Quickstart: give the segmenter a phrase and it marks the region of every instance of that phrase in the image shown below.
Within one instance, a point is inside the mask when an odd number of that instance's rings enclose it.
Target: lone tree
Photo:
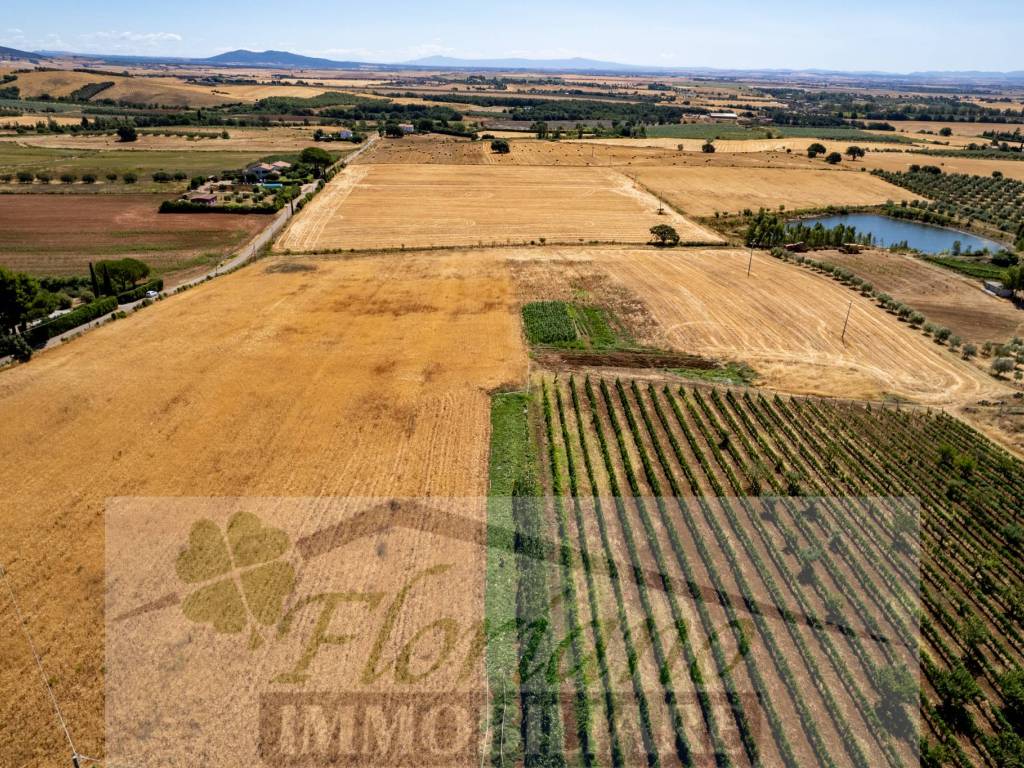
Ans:
[[[847,148],[846,154],[852,161],[865,156],[865,150],[858,146],[852,145]]]
[[[138,133],[135,127],[131,125],[124,125],[117,128],[117,134],[120,142],[128,143],[138,141]]]
[[[508,141],[504,139],[494,139],[490,145],[491,151],[500,154],[506,154],[510,153],[510,146]]]
[[[826,163],[835,165],[842,161],[842,155],[838,152],[831,152],[825,159]]]
[[[707,153],[715,153],[716,149],[712,139],[707,139],[702,146],[702,152]]]
[[[319,176],[324,168],[330,166],[333,161],[333,157],[324,149],[317,147],[308,147],[301,152],[300,161],[304,164],[312,166],[316,175]]]
[[[823,154],[827,151],[825,146],[819,143],[813,143],[808,146],[807,152],[808,158],[815,158],[818,154]]]
[[[656,245],[670,247],[679,245],[680,237],[674,227],[664,224],[654,225],[650,230],[653,241]]]

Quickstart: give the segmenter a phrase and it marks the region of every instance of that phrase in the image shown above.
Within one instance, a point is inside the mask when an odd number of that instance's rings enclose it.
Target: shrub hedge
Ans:
[[[118,303],[117,297],[105,297],[80,307],[47,323],[30,328],[26,336],[31,346],[38,346],[44,344],[50,339],[116,310]]]

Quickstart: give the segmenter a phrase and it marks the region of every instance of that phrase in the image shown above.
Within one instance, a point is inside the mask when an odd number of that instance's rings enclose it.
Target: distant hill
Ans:
[[[27,60],[36,61],[46,57],[36,53],[32,53],[2,46],[0,46],[0,60]]]
[[[321,69],[350,68],[364,66],[356,62],[343,62],[326,59],[309,57],[284,51],[275,51],[271,50],[257,52],[241,49],[200,60],[204,63],[226,66],[240,66],[282,68],[317,68]]]
[[[480,59],[463,59],[441,56],[432,56],[405,62],[408,66],[447,68],[523,69],[538,70],[629,72],[660,70],[661,68],[644,67],[576,57],[567,59],[541,59],[537,60],[520,58]]]
[[[195,65],[276,69],[352,69],[374,71],[394,71],[412,67],[439,70],[466,70],[481,69],[568,72],[616,73],[635,75],[673,75],[710,78],[751,79],[767,83],[780,82],[830,83],[845,86],[887,84],[930,86],[984,85],[1024,85],[1024,71],[1000,72],[974,71],[928,71],[904,73],[815,69],[736,69],[728,68],[634,65],[586,58],[544,59],[510,58],[470,59],[442,56],[432,56],[399,63],[374,63],[333,60],[306,56],[290,52],[269,50],[260,52],[240,49],[205,58],[163,57],[156,56],[87,54],[54,51],[26,52],[0,46],[0,59],[18,58],[36,60],[51,58],[66,58],[123,65],[134,64],[147,65],[158,64]]]

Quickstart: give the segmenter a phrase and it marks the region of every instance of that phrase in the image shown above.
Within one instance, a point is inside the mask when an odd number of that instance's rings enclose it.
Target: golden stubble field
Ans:
[[[908,197],[909,193],[870,174],[830,169],[747,168],[714,166],[702,167],[664,167],[642,166],[628,171],[643,185],[681,211],[694,216],[708,216],[718,212],[738,212],[746,208],[755,210],[761,207],[772,209],[784,204],[787,210],[819,208],[831,205],[875,205]]]
[[[134,104],[151,104],[156,103],[173,106],[205,107],[240,102],[252,102],[272,96],[311,97],[330,89],[322,87],[316,88],[291,85],[212,85],[189,82],[179,77],[143,75],[128,77],[104,73],[49,69],[19,74],[15,83],[24,98],[37,98],[45,94],[56,98],[69,96],[75,91],[87,85],[104,82],[114,82],[112,86],[99,93],[95,99],[109,99]]]
[[[988,376],[879,309],[873,302],[831,281],[794,265],[782,263],[760,252],[754,253],[751,278],[746,278],[749,251],[728,249],[694,249],[659,251],[652,249],[595,248],[558,250],[539,260],[527,250],[515,255],[521,279],[534,286],[550,285],[556,296],[566,284],[586,285],[594,273],[604,273],[614,286],[643,302],[654,325],[639,329],[638,341],[714,358],[747,362],[757,371],[761,384],[787,392],[870,399],[895,396],[937,406],[955,405],[986,397],[998,398],[1010,392]],[[841,340],[843,323],[853,301],[846,341]]]
[[[316,126],[305,126],[300,128],[284,127],[260,128],[235,128],[201,127],[193,129],[173,128],[140,131],[138,141],[128,143],[120,142],[115,134],[73,135],[69,134],[14,135],[0,139],[15,142],[24,146],[101,151],[227,151],[250,152],[255,158],[262,154],[296,152],[310,146],[316,146],[313,136]],[[336,142],[325,146],[332,152],[348,152],[358,148],[356,144]],[[179,132],[183,134],[191,129],[204,136],[194,139],[184,135],[173,135]],[[229,138],[223,139],[220,133],[228,130]]]
[[[275,246],[278,251],[309,252],[337,249],[417,248],[538,243],[612,242],[643,243],[650,239],[649,227],[662,223],[674,226],[684,242],[720,243],[722,238],[667,208],[659,215],[659,201],[622,174],[610,169],[376,164],[355,164],[334,179],[301,216],[295,218]]]
[[[1001,172],[1005,177],[1024,181],[1024,161],[1009,158],[1005,160],[994,158],[951,157],[930,155],[918,153],[870,153],[862,160],[869,168],[890,171],[907,171],[911,165],[933,165],[942,168],[944,172],[986,176],[991,176],[994,171]]]
[[[486,495],[490,389],[524,384],[527,365],[510,273],[496,252],[338,260],[265,260],[181,295],[0,374],[0,484],[6,490],[0,505],[0,560],[6,564],[81,753],[104,756],[104,509],[111,497],[481,497]],[[62,741],[5,593],[0,610],[0,766],[52,766],[66,763]],[[437,558],[447,539],[414,532],[381,533],[358,547],[338,577],[364,587],[378,574],[385,592],[415,571],[425,551]],[[459,558],[443,595],[417,597],[467,622],[483,616],[483,551],[456,541],[448,555]],[[148,507],[154,532],[182,521],[159,518],[160,506]],[[167,544],[147,539],[133,568],[145,568],[145,553]],[[196,625],[182,638],[202,644],[210,633]],[[395,628],[395,643],[420,627],[412,620]],[[481,503],[459,510],[484,520]],[[420,650],[428,660],[434,635],[427,633]],[[291,519],[306,534],[318,521]],[[124,547],[132,532],[118,529]],[[394,647],[388,646],[384,659],[394,661]],[[170,505],[168,515],[189,507]]]

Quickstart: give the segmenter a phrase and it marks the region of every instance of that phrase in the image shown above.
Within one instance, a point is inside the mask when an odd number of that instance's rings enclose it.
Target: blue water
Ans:
[[[910,247],[927,254],[934,254],[952,250],[955,241],[960,241],[962,252],[972,251],[980,251],[986,248],[993,253],[1004,248],[997,242],[968,233],[913,221],[901,220],[877,214],[853,213],[853,214],[821,216],[799,220],[810,227],[819,222],[828,229],[840,224],[856,227],[858,233],[874,235],[876,243],[882,246],[886,246],[906,241]]]

